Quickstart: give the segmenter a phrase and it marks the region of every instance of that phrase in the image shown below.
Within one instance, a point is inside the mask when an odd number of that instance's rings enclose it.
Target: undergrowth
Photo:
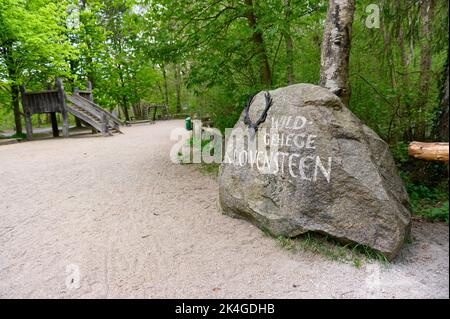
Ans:
[[[433,222],[444,222],[448,225],[449,219],[448,175],[448,164],[439,162],[427,162],[411,159],[408,155],[408,144],[404,142],[400,142],[393,146],[391,149],[401,177],[403,180],[411,202],[411,213]]]

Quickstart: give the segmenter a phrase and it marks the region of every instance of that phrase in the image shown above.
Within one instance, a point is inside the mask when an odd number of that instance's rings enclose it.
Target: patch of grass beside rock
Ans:
[[[365,245],[355,244],[343,244],[334,239],[329,236],[318,234],[312,232],[308,232],[295,238],[291,238],[282,236],[275,237],[279,246],[290,251],[305,251],[321,255],[331,260],[353,264],[357,269],[361,267],[364,261],[377,261],[387,265],[388,261],[387,258],[382,254]],[[265,235],[270,235],[266,230]]]

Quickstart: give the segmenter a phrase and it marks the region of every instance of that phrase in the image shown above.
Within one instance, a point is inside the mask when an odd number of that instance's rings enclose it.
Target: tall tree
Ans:
[[[166,65],[164,64],[161,65],[161,66],[163,77],[163,94],[165,105],[168,106],[169,104],[169,99],[168,86],[168,82],[166,69]]]
[[[181,64],[177,63],[175,65],[175,78],[176,98],[176,112],[177,114],[181,113],[181,81],[182,83],[181,74],[181,70],[180,65]]]
[[[260,64],[261,82],[264,86],[269,87],[272,85],[272,78],[271,71],[262,32],[257,22],[257,18],[255,14],[255,5],[253,0],[244,0],[246,7],[246,15],[250,29],[252,30],[252,40],[254,44],[257,58],[258,58]]]
[[[444,74],[444,83],[442,84],[441,99],[439,107],[439,110],[437,114],[437,123],[435,127],[435,134],[434,138],[438,141],[444,142],[445,141],[449,141],[449,70],[448,59]]]
[[[65,32],[66,13],[64,9],[67,3],[63,1],[58,5],[51,2],[46,2],[38,0],[1,0],[0,5],[0,64],[5,65],[6,74],[2,75],[8,82],[15,123],[16,134],[22,134],[22,127],[19,97],[19,86],[32,78],[44,75],[47,77],[66,74],[69,68],[67,61],[74,54],[74,49],[70,47]]]
[[[294,66],[294,56],[293,39],[291,33],[291,25],[290,21],[291,17],[291,5],[290,0],[284,0],[285,10],[286,27],[285,34],[286,47],[287,67],[287,82],[289,86],[295,83]]]
[[[434,0],[420,0],[420,11],[421,25],[420,29],[421,45],[420,49],[421,53],[420,62],[419,97],[417,106],[419,114],[419,119],[417,125],[417,129],[414,138],[423,140],[426,134],[427,122],[426,116],[427,112],[427,106],[430,83],[430,76],[432,60],[431,48],[432,44],[431,22],[433,18],[434,8],[435,5]]]
[[[327,88],[332,92],[339,96],[344,104],[348,105],[351,94],[349,79],[349,62],[351,43],[352,26],[355,7],[354,0],[329,0],[327,15],[324,31],[321,53],[320,85]]]

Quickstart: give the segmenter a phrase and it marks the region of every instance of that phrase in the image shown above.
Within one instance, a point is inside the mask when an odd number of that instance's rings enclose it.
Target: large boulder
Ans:
[[[382,253],[389,259],[393,259],[409,234],[410,226],[409,200],[402,181],[397,173],[394,161],[387,144],[372,130],[361,122],[349,109],[344,106],[338,97],[325,88],[308,84],[298,84],[270,91],[273,103],[267,114],[266,120],[260,125],[256,135],[252,134],[242,143],[237,143],[234,138],[229,138],[226,145],[225,159],[220,168],[219,181],[220,189],[219,200],[224,213],[234,217],[245,218],[276,236],[280,235],[293,237],[308,231],[324,233],[343,241],[364,244]],[[249,118],[255,123],[265,108],[265,93],[261,92],[255,96],[249,112]],[[248,148],[252,140],[261,143],[261,136],[265,136],[266,150],[271,147],[277,151],[267,151],[269,155],[254,156]],[[244,122],[244,111],[231,134],[250,131]]]

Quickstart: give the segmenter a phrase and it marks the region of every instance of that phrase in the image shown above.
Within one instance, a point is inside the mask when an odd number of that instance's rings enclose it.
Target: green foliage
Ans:
[[[417,214],[422,216],[426,218],[427,219],[434,221],[442,221],[446,223],[447,225],[449,222],[449,203],[450,202],[446,201],[441,206],[428,208],[417,212]]]
[[[3,0],[0,4],[0,41],[1,45],[0,58],[1,71],[0,75],[3,79],[7,79],[7,84],[22,84],[31,79],[40,79],[68,74],[68,66],[66,59],[73,57],[77,50],[70,46],[65,35],[65,20],[67,15],[64,9],[65,0],[60,3],[63,5],[57,5],[53,2],[40,0]]]
[[[416,215],[421,216],[431,221],[441,221],[448,224],[449,218],[448,195],[447,188],[444,186],[431,188],[421,184],[406,183],[406,187],[410,197],[412,213]]]
[[[408,143],[403,141],[399,141],[393,146],[391,146],[391,151],[393,155],[395,161],[398,167],[401,167],[409,161],[411,160],[408,155]]]
[[[386,140],[394,144],[399,141],[410,141],[420,135],[416,130],[423,119],[427,129],[427,135],[431,134],[436,108],[439,103],[439,74],[443,69],[448,53],[448,32],[444,31],[443,25],[448,23],[448,1],[436,2],[435,15],[433,22],[433,31],[430,36],[433,49],[431,58],[431,79],[425,107],[419,106],[421,99],[421,46],[425,40],[420,34],[421,24],[419,14],[418,3],[406,0],[384,2],[380,10],[381,23],[380,28],[369,29],[365,25],[367,15],[364,10],[373,0],[356,1],[356,8],[353,26],[353,36],[350,63],[350,79],[352,90],[350,105],[352,111]]]
[[[65,0],[61,1],[57,5],[54,1],[34,0],[1,0],[0,5],[0,80],[2,87],[0,91],[0,109],[12,112],[14,104],[17,112],[15,116],[18,121],[19,85],[27,84],[29,88],[41,88],[51,82],[49,79],[58,76],[70,77],[69,67],[67,60],[72,58],[76,55],[77,49],[69,44],[66,32],[65,22],[67,17],[65,6],[69,3]],[[12,125],[13,121],[6,123],[1,120],[2,127],[9,129]]]
[[[411,211],[413,215],[420,216],[431,221],[440,221],[448,224],[449,215],[448,206],[448,180],[444,180],[448,173],[447,171],[448,167],[447,164],[432,162],[430,163],[418,162],[408,156],[408,143],[404,142],[397,142],[391,149],[400,174],[403,180],[411,202]],[[422,174],[426,174],[427,180],[416,179],[413,182],[412,177],[413,173],[416,173],[417,167],[424,166]]]
[[[53,83],[55,76],[64,76],[67,88],[84,87],[86,77],[93,82],[96,102],[109,109],[120,108],[122,118],[126,112],[132,114],[139,103],[169,103],[169,112],[176,113],[179,99],[184,113],[200,117],[209,115],[217,128],[223,130],[234,125],[242,111],[247,97],[265,88],[261,81],[261,59],[259,50],[252,39],[255,32],[260,32],[272,77],[271,89],[286,85],[288,81],[287,69],[291,64],[296,82],[318,84],[320,67],[320,49],[327,4],[326,0],[289,1],[289,6],[282,0],[254,1],[251,9],[242,1],[229,0],[221,1],[198,0],[193,2],[165,0],[93,0],[89,1],[63,0],[57,2],[46,0],[2,0],[0,13],[0,37],[3,50],[14,43],[13,60],[15,74],[8,74],[6,54],[0,55],[0,76],[6,87],[0,91],[0,104],[3,111],[12,112],[10,85],[26,83],[30,89],[45,89],[48,83]],[[448,2],[437,2],[432,23],[430,84],[425,107],[417,105],[421,95],[420,85],[421,47],[423,43],[420,33],[419,3],[409,0],[385,2],[381,5],[381,27],[370,29],[365,26],[366,7],[372,1],[363,0],[356,3],[350,66],[350,80],[352,88],[351,110],[369,126],[393,145],[411,140],[420,121],[425,121],[430,131],[436,116],[440,88],[438,82],[448,51]],[[181,88],[177,91],[176,66],[181,68]],[[247,18],[250,9],[255,15],[256,25],[251,27]],[[5,116],[2,127],[12,127],[11,117]],[[292,39],[293,51],[289,54],[286,43],[287,38]],[[402,59],[402,51],[407,53],[406,60]]]

